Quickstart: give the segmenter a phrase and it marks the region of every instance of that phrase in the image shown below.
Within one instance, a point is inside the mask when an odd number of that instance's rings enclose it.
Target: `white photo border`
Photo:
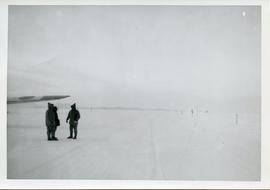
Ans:
[[[55,189],[62,188],[60,189],[99,188],[154,188],[156,189],[173,188],[220,189],[270,189],[270,116],[270,86],[268,82],[270,81],[270,59],[269,55],[270,51],[269,47],[270,43],[270,1],[268,0],[181,0],[112,0],[2,0],[0,3],[0,98],[0,184],[0,189],[27,188],[27,189],[36,188],[48,189],[52,188]],[[164,181],[156,180],[11,180],[7,179],[7,103],[7,64],[8,42],[8,5],[221,5],[256,5],[261,6],[261,24],[262,28],[261,39],[261,81],[262,89],[261,93],[262,97],[261,133],[261,181],[254,181],[246,182],[240,181],[174,181],[168,180]]]

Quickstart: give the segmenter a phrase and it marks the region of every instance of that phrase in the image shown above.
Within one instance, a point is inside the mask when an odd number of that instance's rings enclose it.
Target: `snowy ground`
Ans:
[[[58,142],[46,141],[45,110],[40,108],[34,108],[12,105],[8,109],[8,159],[8,179],[101,179],[108,180],[113,179],[122,180],[126,179],[165,180],[260,180],[260,122],[259,115],[253,114],[239,114],[238,124],[235,123],[235,113],[227,114],[201,113],[192,117],[190,112],[179,113],[175,112],[149,111],[107,110],[94,110],[80,109],[81,117],[79,126],[78,140],[65,139],[69,134],[68,125],[64,122],[69,109],[59,109],[59,116],[61,120],[61,125],[57,130]]]

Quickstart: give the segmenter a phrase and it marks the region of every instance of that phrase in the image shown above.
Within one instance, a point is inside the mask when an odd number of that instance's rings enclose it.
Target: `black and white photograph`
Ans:
[[[258,5],[123,5],[114,4],[110,5],[19,5],[8,5],[7,73],[6,126],[6,176],[8,180],[124,180],[179,181],[227,181],[260,182],[262,178],[262,17],[262,7]]]

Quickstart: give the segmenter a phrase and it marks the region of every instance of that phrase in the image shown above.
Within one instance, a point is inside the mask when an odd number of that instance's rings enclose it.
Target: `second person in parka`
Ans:
[[[78,121],[80,118],[80,114],[78,110],[76,109],[76,105],[75,102],[72,106],[71,104],[71,109],[68,114],[66,121],[67,123],[69,119],[69,123],[70,127],[69,128],[70,132],[70,136],[67,138],[71,139],[70,138],[76,139],[77,137],[78,129],[77,131]],[[73,130],[74,132],[74,138],[73,135]]]

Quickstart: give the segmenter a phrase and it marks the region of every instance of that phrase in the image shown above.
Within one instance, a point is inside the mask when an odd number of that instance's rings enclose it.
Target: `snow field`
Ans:
[[[81,117],[78,128],[78,140],[65,139],[69,134],[68,124],[64,123],[69,109],[59,109],[58,113],[62,124],[57,130],[56,135],[60,140],[56,142],[46,140],[45,109],[21,108],[10,107],[8,115],[8,179],[86,179],[123,180],[127,179],[148,180],[260,180],[260,115],[239,113],[238,123],[235,122],[235,113],[229,114],[202,113],[192,115],[189,111],[182,114],[178,112],[112,110],[94,110],[80,109]]]

